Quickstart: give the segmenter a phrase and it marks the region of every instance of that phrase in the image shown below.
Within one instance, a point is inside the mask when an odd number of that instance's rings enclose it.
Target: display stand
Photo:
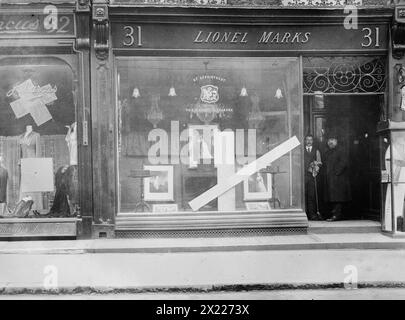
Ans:
[[[260,173],[264,173],[272,175],[271,176],[271,183],[272,193],[272,197],[268,199],[268,202],[273,205],[274,210],[276,207],[276,203],[278,203],[278,207],[281,208],[281,202],[279,198],[278,197],[278,193],[276,188],[275,177],[277,174],[281,174],[288,173],[285,171],[279,171],[279,167],[277,167],[277,170],[274,170],[272,166],[268,166],[268,167],[262,170],[260,170]]]
[[[129,177],[133,178],[137,178],[141,179],[141,191],[140,193],[141,197],[140,201],[135,204],[135,212],[148,212],[152,211],[150,206],[144,199],[144,178],[152,177],[151,176],[150,170],[133,170],[129,176]],[[137,211],[139,207],[140,211]]]

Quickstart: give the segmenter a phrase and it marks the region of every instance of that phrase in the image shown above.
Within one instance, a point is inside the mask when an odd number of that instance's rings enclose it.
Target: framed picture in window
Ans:
[[[206,163],[210,164],[214,157],[214,135],[216,130],[218,130],[218,125],[191,125],[188,127],[189,133],[189,168],[196,168],[200,164]]]
[[[267,200],[272,198],[272,188],[271,173],[265,173],[257,172],[244,180],[244,201],[255,200]]]
[[[143,170],[149,170],[151,175],[150,177],[144,179],[144,195],[145,201],[174,201],[173,170],[173,166],[165,165],[145,165]]]

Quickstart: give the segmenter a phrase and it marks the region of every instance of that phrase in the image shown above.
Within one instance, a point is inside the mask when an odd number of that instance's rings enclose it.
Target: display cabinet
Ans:
[[[392,235],[405,235],[404,214],[405,188],[405,122],[394,122],[388,121],[379,125],[380,137],[381,180],[382,186],[381,191],[382,207],[382,231]]]

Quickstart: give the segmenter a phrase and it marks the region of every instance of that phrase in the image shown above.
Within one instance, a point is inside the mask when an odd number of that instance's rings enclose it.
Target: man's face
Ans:
[[[335,138],[329,138],[327,143],[329,148],[332,149],[334,149],[337,145],[337,139]]]
[[[313,145],[313,138],[311,137],[306,137],[305,140],[305,145],[308,146],[308,147]]]

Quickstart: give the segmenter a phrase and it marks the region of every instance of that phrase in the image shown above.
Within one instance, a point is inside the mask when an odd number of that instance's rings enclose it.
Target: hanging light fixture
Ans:
[[[140,97],[140,92],[138,88],[139,87],[134,87],[132,95],[132,97],[136,98],[135,99]]]
[[[173,97],[177,96],[175,89],[176,88],[172,85],[169,90],[169,94],[168,95],[169,97]]]
[[[259,128],[259,127],[265,119],[265,118],[260,109],[259,105],[260,101],[259,97],[255,94],[253,95],[252,95],[250,99],[252,103],[252,108],[250,112],[249,113],[248,118],[249,128]]]
[[[244,85],[241,90],[240,95],[242,97],[247,97],[248,95],[247,89]]]
[[[159,103],[160,97],[158,94],[153,94],[152,97],[151,106],[147,114],[147,120],[152,124],[154,128],[156,128],[158,123],[163,120],[163,113],[159,107]]]
[[[170,87],[168,95],[169,97],[173,97],[177,96],[177,95],[174,85],[174,81],[172,76],[170,76],[171,87]]]
[[[277,88],[275,95],[275,98],[279,99],[283,98],[283,96],[282,92],[280,88]]]

